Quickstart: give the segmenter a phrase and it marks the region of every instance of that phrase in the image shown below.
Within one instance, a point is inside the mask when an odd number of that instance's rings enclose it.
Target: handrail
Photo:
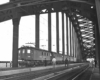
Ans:
[[[11,61],[0,61],[0,63],[11,63]]]

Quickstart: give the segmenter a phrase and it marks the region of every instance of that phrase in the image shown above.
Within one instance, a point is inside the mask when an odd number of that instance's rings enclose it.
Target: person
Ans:
[[[45,66],[47,66],[47,62],[46,57],[44,61]]]
[[[68,59],[66,57],[65,62],[65,66],[66,68],[66,64],[68,68]]]
[[[56,65],[56,58],[54,56],[52,60],[53,66],[54,69]]]
[[[95,67],[97,67],[97,60],[95,58],[94,63],[95,61]]]
[[[94,60],[90,61],[90,67],[93,67],[93,61]]]

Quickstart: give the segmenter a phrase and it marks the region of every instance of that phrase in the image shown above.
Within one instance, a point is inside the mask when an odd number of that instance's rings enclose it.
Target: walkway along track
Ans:
[[[56,74],[54,73],[58,74],[61,73],[62,70],[63,72],[66,71],[68,72],[69,71],[83,65],[83,64],[79,65],[70,66],[70,69],[66,68],[67,67],[62,67],[61,69],[61,67],[53,69],[53,68],[48,69],[44,70],[35,71],[28,73],[30,72],[21,74],[6,76],[0,78],[3,80],[30,80],[35,78],[35,80],[36,80],[37,77],[39,77],[51,74]],[[42,80],[41,78],[40,80]]]
[[[31,80],[63,80],[63,78],[65,78],[64,80],[66,80],[66,78],[65,77],[66,77],[66,73],[67,75],[72,77],[71,75],[76,72],[75,71],[81,72],[80,71],[84,70],[84,68],[87,68],[88,67],[88,65],[75,66],[77,67],[69,68],[69,69],[66,69],[62,71],[54,72],[48,75],[45,75],[46,76],[39,77]],[[64,77],[65,76],[65,77]],[[70,79],[69,79],[70,80]]]

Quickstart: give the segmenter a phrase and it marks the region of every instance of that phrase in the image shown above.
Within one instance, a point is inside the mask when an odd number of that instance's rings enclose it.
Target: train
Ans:
[[[74,57],[70,57],[66,55],[59,54],[55,52],[50,52],[46,50],[38,49],[37,49],[34,47],[26,46],[24,46],[18,49],[18,60],[19,66],[33,67],[34,66],[44,65],[44,60],[46,60],[48,65],[52,64],[52,58],[55,57],[57,61],[57,64],[61,64],[65,62],[63,61],[67,58],[71,60],[69,61],[74,61],[75,62],[76,61]]]

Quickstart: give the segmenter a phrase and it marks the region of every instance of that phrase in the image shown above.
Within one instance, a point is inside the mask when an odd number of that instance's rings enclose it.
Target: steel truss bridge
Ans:
[[[67,37],[66,35],[67,43],[68,43],[67,46],[71,45],[70,46],[70,50],[68,46],[67,48],[67,52],[70,53],[68,52],[72,53],[69,55],[68,53],[67,55],[71,56],[75,56],[78,55],[79,59],[79,60],[83,60],[87,58],[87,57],[91,57],[95,58],[98,62],[99,65],[100,63],[100,48],[99,50],[100,44],[99,42],[100,38],[100,0],[10,0],[10,2],[2,5],[0,5],[0,22],[1,22],[12,19],[13,23],[13,36],[16,36],[14,37],[13,38],[13,62],[12,66],[15,67],[19,66],[18,65],[18,44],[18,35],[19,23],[22,16],[33,15],[35,15],[36,28],[35,47],[38,48],[39,48],[39,28],[39,16],[42,14],[48,13],[48,51],[51,51],[52,46],[51,45],[51,15],[54,11],[56,14],[56,35],[57,33],[56,38],[57,53],[59,53],[59,12],[63,13],[62,14],[62,40],[63,38],[62,45],[62,52],[64,56],[65,47],[64,44],[64,21],[64,15],[66,15],[66,29]],[[73,34],[76,34],[76,38],[74,37],[75,35]],[[76,50],[76,46],[77,44],[77,48]],[[76,51],[79,50],[78,52]],[[69,23],[69,27],[68,25]],[[76,39],[76,43],[75,41]],[[68,39],[69,38],[71,39]]]

